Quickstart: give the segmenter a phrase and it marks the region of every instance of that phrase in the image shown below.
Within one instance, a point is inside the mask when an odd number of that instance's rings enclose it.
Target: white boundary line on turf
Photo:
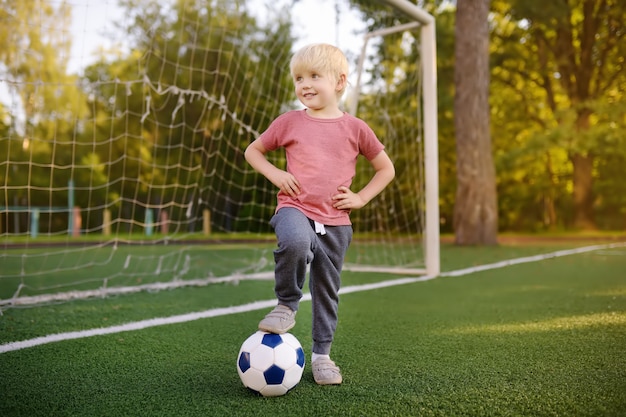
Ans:
[[[54,334],[16,342],[11,342],[0,345],[0,354],[56,342],[140,330],[152,327],[181,323],[202,319],[253,311],[272,307],[276,304],[276,300],[272,299],[235,306],[220,308],[168,317],[149,319],[110,327]],[[361,285],[348,286],[341,289],[339,294],[344,294],[371,290],[431,280],[440,277],[456,277],[483,271],[502,268],[513,265],[538,261],[565,256],[613,248],[626,247],[626,242],[620,242],[611,244],[596,245],[519,258],[442,273],[437,276],[430,275],[418,277],[409,277]],[[310,294],[305,294],[301,301],[310,301]]]

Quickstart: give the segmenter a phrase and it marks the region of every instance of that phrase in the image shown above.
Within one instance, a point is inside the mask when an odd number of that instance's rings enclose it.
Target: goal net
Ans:
[[[275,208],[277,190],[245,162],[242,151],[281,113],[298,107],[288,69],[290,55],[307,40],[297,29],[299,20],[290,2],[197,0],[118,2],[77,1],[68,3],[53,1],[26,2],[10,1],[0,16],[0,245],[0,309],[81,298],[245,279],[272,279],[275,240],[269,221]],[[374,129],[396,166],[396,180],[365,208],[353,212],[354,238],[346,260],[345,270],[378,273],[424,274],[428,268],[425,260],[426,210],[423,105],[423,80],[420,25],[382,1],[372,33],[366,35],[364,19],[343,0],[319,2],[302,0],[299,8],[310,2],[336,17],[335,43],[344,50],[351,63],[350,88],[345,97],[344,110],[354,112]],[[373,175],[367,161],[359,161],[353,189],[361,188]],[[350,26],[345,16],[354,16],[359,35],[346,37],[342,28]],[[279,152],[269,155],[275,165],[284,166],[284,155]],[[106,19],[118,22],[101,27],[92,23]]]

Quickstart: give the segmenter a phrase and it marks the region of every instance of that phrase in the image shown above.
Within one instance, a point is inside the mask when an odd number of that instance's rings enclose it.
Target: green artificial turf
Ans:
[[[294,333],[307,351],[307,363],[301,383],[285,397],[265,398],[254,396],[240,382],[234,365],[240,344],[253,332],[264,311],[254,311],[109,335],[63,341],[0,354],[0,416],[506,416],[626,416],[626,248],[619,248],[561,257],[458,276],[342,295],[339,326],[331,355],[344,373],[344,385],[324,387],[314,384],[308,362],[310,353],[310,302],[302,303]],[[102,300],[75,301],[52,306],[6,310],[0,318],[0,344],[55,333],[94,328],[273,298],[271,281],[260,281],[120,296]],[[442,263],[446,271],[559,249],[563,247],[526,245],[489,248],[442,247]],[[366,274],[345,274],[345,286],[391,278]]]

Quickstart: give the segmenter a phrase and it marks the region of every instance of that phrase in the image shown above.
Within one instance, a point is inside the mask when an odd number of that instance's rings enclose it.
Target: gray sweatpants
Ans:
[[[294,208],[281,208],[272,218],[270,222],[276,233],[278,248],[274,251],[275,267],[275,292],[279,303],[297,311],[306,277],[307,265],[310,264],[309,288],[312,300],[312,337],[313,341],[312,352],[320,354],[329,354],[338,320],[338,294],[341,282],[340,276],[346,252],[352,239],[352,226],[325,226],[326,235],[316,234],[313,221],[308,218],[300,211]]]

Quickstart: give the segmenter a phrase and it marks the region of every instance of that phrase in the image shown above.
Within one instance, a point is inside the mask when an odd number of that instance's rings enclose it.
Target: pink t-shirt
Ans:
[[[350,187],[355,174],[357,157],[361,154],[370,161],[385,148],[374,133],[364,121],[346,113],[342,117],[334,119],[320,119],[309,116],[305,110],[294,110],[283,114],[276,118],[269,127],[260,137],[265,148],[270,151],[283,147],[286,151],[287,169],[300,182],[301,194],[294,199],[284,192],[278,192],[278,202],[276,210],[285,207],[292,207],[301,210],[308,218],[328,226],[350,225],[349,211],[335,209],[331,197],[338,193],[338,186]]]

